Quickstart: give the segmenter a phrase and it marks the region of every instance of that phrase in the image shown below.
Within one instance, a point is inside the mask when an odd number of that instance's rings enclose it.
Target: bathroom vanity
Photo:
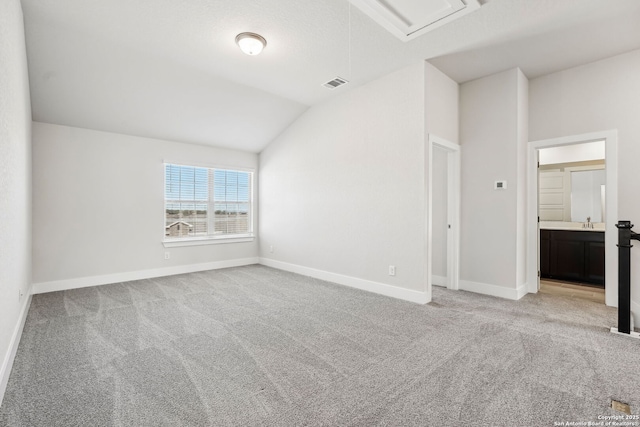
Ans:
[[[605,269],[605,242],[603,229],[589,229],[566,227],[540,227],[540,273],[542,278],[546,278],[597,285],[604,287]]]

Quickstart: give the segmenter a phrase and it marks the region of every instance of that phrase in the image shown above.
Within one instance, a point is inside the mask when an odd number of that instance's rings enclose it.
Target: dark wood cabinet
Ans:
[[[604,286],[605,245],[603,232],[585,231],[551,230],[540,230],[540,271],[542,277]]]
[[[594,283],[604,285],[605,275],[605,252],[604,233],[601,233],[603,238],[603,242],[588,242],[586,255],[588,259],[585,271],[589,283]]]
[[[549,277],[550,273],[550,241],[549,234],[547,230],[540,230],[540,252],[539,250],[540,273],[541,277]]]

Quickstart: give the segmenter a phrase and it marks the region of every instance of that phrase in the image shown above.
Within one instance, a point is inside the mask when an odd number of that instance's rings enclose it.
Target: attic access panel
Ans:
[[[480,8],[479,0],[350,0],[353,5],[357,7],[379,24],[403,41],[409,41],[434,29],[461,17]]]

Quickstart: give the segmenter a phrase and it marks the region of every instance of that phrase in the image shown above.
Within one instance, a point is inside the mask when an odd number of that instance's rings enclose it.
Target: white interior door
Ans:
[[[429,296],[432,284],[440,285],[455,290],[459,288],[460,196],[460,146],[433,135],[429,135],[428,187],[427,234],[427,283]]]
[[[451,288],[451,277],[449,265],[451,242],[451,234],[449,211],[450,211],[449,200],[449,152],[435,144],[433,148],[432,169],[432,191],[431,195],[432,217],[431,237],[432,243],[431,260],[432,258],[432,284],[439,286]]]

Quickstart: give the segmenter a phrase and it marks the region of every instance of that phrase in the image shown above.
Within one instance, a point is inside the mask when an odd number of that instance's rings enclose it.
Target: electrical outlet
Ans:
[[[274,252],[274,248],[273,245],[270,245],[269,248],[269,252],[272,253]]]
[[[165,252],[164,257],[165,261],[166,260],[170,259],[170,252]]]
[[[613,400],[612,399],[611,404],[612,409],[617,411],[622,412],[628,415],[631,415],[631,410],[629,405],[618,401]]]
[[[389,275],[391,276],[395,276],[396,272],[396,267],[392,265],[390,265],[389,268]]]

